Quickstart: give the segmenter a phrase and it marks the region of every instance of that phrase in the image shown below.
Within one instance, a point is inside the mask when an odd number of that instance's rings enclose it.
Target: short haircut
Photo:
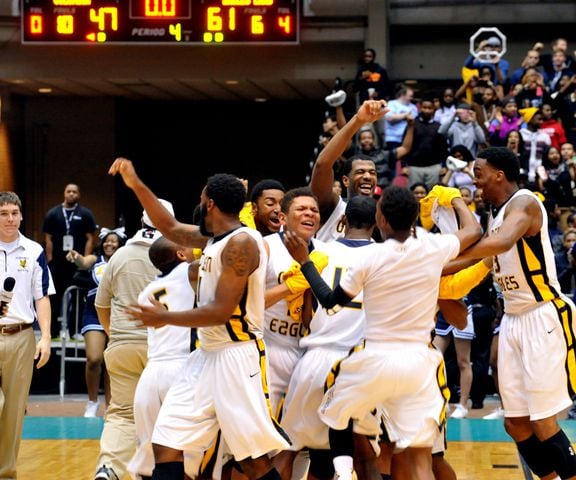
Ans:
[[[355,154],[348,158],[343,164],[341,172],[343,176],[348,176],[352,170],[353,162],[357,160],[365,161],[369,161],[375,163],[373,158],[367,155],[363,154]]]
[[[9,191],[3,191],[5,192],[0,192],[0,206],[3,206],[9,204],[13,204],[18,206],[21,213],[22,211],[22,205],[21,201],[19,197],[16,193]]]
[[[348,226],[352,228],[367,229],[375,225],[376,206],[377,204],[376,200],[371,197],[358,195],[348,200],[345,212]]]
[[[285,214],[287,214],[294,199],[298,197],[309,197],[314,199],[318,203],[317,197],[309,187],[297,187],[286,192],[283,199],[281,203],[281,211]]]
[[[180,260],[177,255],[177,253],[179,246],[173,242],[164,237],[160,237],[155,241],[151,245],[148,252],[149,258],[153,265],[165,275],[173,270],[175,266],[179,264]]]
[[[512,151],[505,147],[489,147],[478,153],[478,157],[486,160],[490,165],[499,170],[503,171],[507,179],[512,182],[517,181],[520,171],[520,167],[518,158]]]
[[[389,186],[383,190],[380,200],[380,210],[392,228],[396,231],[409,231],[415,223],[418,216],[419,206],[418,202],[412,192],[407,188],[395,186]]]
[[[256,183],[252,189],[250,197],[250,202],[255,202],[259,199],[262,194],[264,190],[279,190],[283,192],[286,192],[284,185],[280,182],[274,179],[265,179]]]
[[[239,214],[243,207],[246,200],[246,192],[245,188],[241,182],[236,176],[229,174],[216,174],[208,178],[206,185],[206,196],[210,199],[212,199],[221,212],[228,214]]]

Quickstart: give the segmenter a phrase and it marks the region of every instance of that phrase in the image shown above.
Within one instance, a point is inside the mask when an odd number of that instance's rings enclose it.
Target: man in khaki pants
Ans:
[[[18,231],[22,220],[22,206],[19,198],[14,192],[0,192],[0,289],[13,291],[13,295],[8,307],[0,310],[0,480],[17,479],[16,464],[25,412],[33,370],[33,360],[38,358],[37,369],[46,364],[50,356],[51,341],[50,334],[51,313],[49,295],[55,293],[45,254],[41,245],[27,238]],[[31,326],[37,317],[41,332],[41,339],[36,343],[34,332]]]
[[[106,366],[110,376],[111,402],[105,416],[105,422],[100,441],[100,452],[97,462],[96,480],[118,480],[123,478],[126,473],[126,466],[133,456],[136,445],[136,434],[133,409],[135,391],[138,381],[147,361],[147,330],[139,327],[128,315],[125,310],[128,306],[137,304],[138,294],[160,273],[152,264],[148,256],[149,247],[161,235],[155,228],[145,211],[142,219],[143,227],[118,250],[110,260],[98,288],[95,303],[99,319],[109,336],[109,342],[104,355]],[[173,215],[172,205],[166,201],[162,201],[165,208]]]

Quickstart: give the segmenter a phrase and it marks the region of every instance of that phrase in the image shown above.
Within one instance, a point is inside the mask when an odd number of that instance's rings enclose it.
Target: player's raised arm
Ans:
[[[332,188],[334,180],[334,175],[333,166],[346,149],[355,133],[366,123],[371,123],[383,117],[386,112],[386,102],[383,100],[368,100],[361,105],[357,112],[334,136],[320,153],[313,169],[310,182],[310,187],[318,199],[321,212],[328,210],[334,209],[338,201],[338,195],[333,192]]]
[[[179,222],[166,210],[156,196],[142,181],[138,176],[132,162],[125,158],[119,157],[113,163],[109,169],[108,173],[113,176],[120,174],[126,186],[134,192],[142,206],[147,213],[157,229],[167,238],[180,245],[202,248],[206,242],[206,237],[202,236],[199,227]]]

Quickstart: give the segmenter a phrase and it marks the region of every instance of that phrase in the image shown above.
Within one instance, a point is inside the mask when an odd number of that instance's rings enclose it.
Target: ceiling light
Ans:
[[[238,85],[239,83],[239,81],[237,80],[226,80],[225,83],[227,85]]]
[[[254,98],[254,101],[258,103],[263,103],[267,102],[268,99],[263,97],[258,97]]]
[[[41,93],[52,93],[52,88],[46,87],[41,87],[43,88],[38,88],[38,92]]]

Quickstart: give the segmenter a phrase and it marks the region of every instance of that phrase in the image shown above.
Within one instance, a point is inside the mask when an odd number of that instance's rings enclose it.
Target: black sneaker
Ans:
[[[113,469],[106,467],[106,465],[102,465],[97,471],[94,480],[119,480]]]

